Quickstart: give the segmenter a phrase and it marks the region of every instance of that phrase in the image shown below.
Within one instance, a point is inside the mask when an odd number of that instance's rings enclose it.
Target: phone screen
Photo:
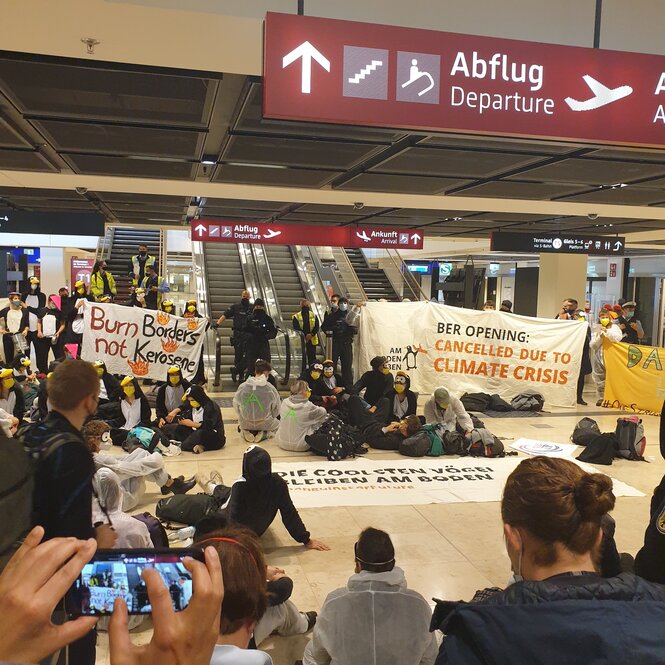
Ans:
[[[142,572],[147,568],[155,568],[169,591],[175,612],[186,608],[192,597],[192,576],[182,563],[185,556],[203,560],[202,552],[197,549],[182,548],[171,550],[136,549],[116,550],[98,550],[92,560],[85,565],[81,573],[68,592],[66,598],[67,611],[73,616],[104,616],[112,613],[115,599],[120,597],[125,600],[130,614],[150,614],[152,610],[145,583],[142,578]]]

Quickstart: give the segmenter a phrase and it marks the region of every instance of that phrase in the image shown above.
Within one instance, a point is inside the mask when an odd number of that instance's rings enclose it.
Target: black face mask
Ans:
[[[142,258],[146,256],[147,254],[147,252],[145,251],[139,251],[139,256],[143,257]]]
[[[241,304],[244,306],[248,306],[249,304],[249,298],[242,298],[241,300]]]

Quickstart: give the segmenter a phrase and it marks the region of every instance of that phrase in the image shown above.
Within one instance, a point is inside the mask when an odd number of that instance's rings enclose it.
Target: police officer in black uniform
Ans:
[[[265,304],[262,299],[256,298],[252,312],[248,317],[245,326],[247,348],[246,355],[246,362],[247,372],[255,367],[256,360],[261,359],[271,363],[271,354],[269,341],[277,336],[277,329],[273,320],[265,310]]]
[[[231,338],[231,343],[234,348],[234,363],[231,369],[232,380],[236,382],[243,377],[247,368],[246,360],[247,346],[247,334],[245,330],[246,323],[249,316],[252,312],[252,306],[250,302],[250,292],[246,289],[241,292],[241,300],[224,311],[217,321],[218,326],[228,319],[233,321],[233,330]]]
[[[333,342],[332,347],[332,359],[336,372],[338,360],[340,361],[343,386],[353,386],[353,337],[358,330],[346,322],[349,304],[347,299],[334,294],[331,298],[331,310],[325,314],[322,329],[327,335],[332,335]]]

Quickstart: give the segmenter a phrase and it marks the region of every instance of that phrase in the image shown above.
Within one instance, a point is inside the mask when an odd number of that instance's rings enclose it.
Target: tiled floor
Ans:
[[[282,523],[276,522],[262,538],[269,563],[283,567],[295,583],[293,599],[302,610],[319,609],[329,591],[344,584],[353,571],[353,545],[361,529],[369,525],[387,530],[394,539],[398,563],[405,571],[410,586],[428,598],[469,599],[476,590],[487,586],[504,585],[510,573],[504,548],[498,502],[384,507],[373,506],[310,509],[299,511],[312,536],[331,545],[331,552],[308,551],[290,539]],[[646,454],[651,463],[616,461],[612,467],[600,467],[614,477],[630,484],[646,494],[643,498],[619,498],[614,513],[617,524],[616,538],[620,551],[635,553],[641,545],[648,517],[650,494],[665,472],[665,462],[660,455],[658,443],[659,418],[645,416],[643,420],[648,442]],[[613,431],[618,413],[589,406],[571,410],[557,409],[538,418],[485,418],[486,426],[494,433],[508,441],[522,437],[566,443],[581,412],[597,420],[602,431]],[[232,409],[224,408],[228,444],[223,450],[198,456],[187,454],[166,460],[170,474],[190,476],[199,471],[219,470],[228,482],[240,474],[242,454],[246,446],[237,433]],[[308,636],[294,638],[272,637],[261,645],[271,654],[276,665],[290,665],[301,655]],[[286,452],[269,443],[266,447],[274,458],[292,461],[305,460],[309,457]],[[138,510],[152,510],[161,495],[151,486]],[[104,665],[108,662],[106,635],[99,638],[98,663]],[[150,638],[149,624],[134,633],[136,642]],[[398,458],[396,453],[371,451],[369,457]]]

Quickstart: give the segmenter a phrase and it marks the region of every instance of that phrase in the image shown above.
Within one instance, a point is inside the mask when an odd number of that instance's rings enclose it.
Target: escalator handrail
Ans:
[[[221,382],[221,370],[222,348],[222,341],[221,336],[219,332],[219,328],[215,326],[214,327],[216,339],[215,344],[215,369],[213,385],[215,387],[219,387]]]

